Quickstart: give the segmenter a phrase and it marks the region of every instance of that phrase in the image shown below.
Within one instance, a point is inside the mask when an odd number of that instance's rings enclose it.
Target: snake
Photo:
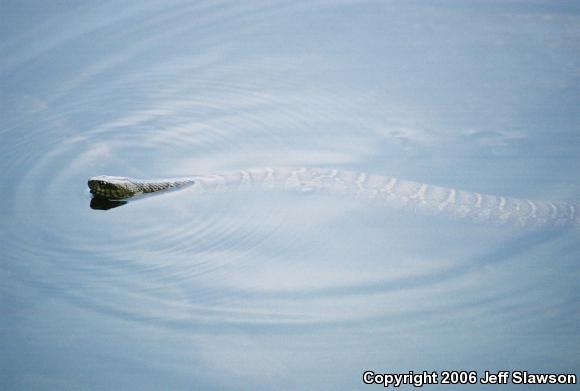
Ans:
[[[125,177],[100,175],[89,179],[88,186],[95,202],[109,201],[108,207],[96,207],[101,210],[125,204],[130,199],[145,195],[192,186],[198,191],[204,193],[258,189],[259,190],[295,190],[301,192],[317,192],[348,196],[355,199],[381,203],[396,209],[409,209],[433,215],[444,215],[455,218],[472,220],[497,224],[510,224],[524,227],[543,225],[580,227],[579,203],[542,201],[479,193],[417,182],[389,176],[337,169],[298,167],[283,167],[279,168],[261,168],[233,171],[209,175],[196,175],[182,178],[151,180],[143,180]]]

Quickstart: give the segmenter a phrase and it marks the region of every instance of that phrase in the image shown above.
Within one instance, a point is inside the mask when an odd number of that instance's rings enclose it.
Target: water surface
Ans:
[[[248,192],[200,195],[187,190],[144,199],[108,211],[90,209],[86,179],[101,174],[149,178],[174,177],[250,167],[302,166],[350,169],[492,194],[547,200],[580,199],[580,129],[579,125],[580,8],[571,2],[529,1],[350,2],[346,1],[285,2],[165,1],[83,3],[3,1],[0,6],[1,170],[1,357],[0,382],[2,389],[217,389],[363,389],[363,371],[398,372],[447,369],[579,373],[580,338],[578,230],[530,230],[429,217],[324,195],[277,192]]]

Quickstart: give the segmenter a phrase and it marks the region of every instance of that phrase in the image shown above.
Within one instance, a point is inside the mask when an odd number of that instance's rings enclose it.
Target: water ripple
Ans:
[[[222,323],[273,325],[329,324],[374,319],[408,319],[413,316],[426,322],[444,312],[449,321],[458,316],[473,316],[468,309],[475,304],[483,313],[498,305],[515,306],[525,303],[521,286],[503,286],[483,298],[479,294],[492,282],[507,282],[512,275],[486,270],[489,260],[524,259],[534,246],[550,245],[552,238],[526,238],[499,247],[498,253],[482,253],[481,237],[496,245],[503,236],[496,232],[468,231],[463,241],[474,245],[473,251],[451,247],[436,258],[430,255],[458,226],[422,228],[423,221],[353,205],[347,201],[285,194],[229,194],[199,195],[187,190],[138,201],[107,212],[89,210],[86,179],[99,174],[145,177],[183,176],[240,167],[288,165],[354,166],[377,155],[386,136],[398,138],[409,146],[435,143],[438,137],[403,126],[376,130],[382,116],[367,116],[376,95],[316,83],[316,77],[325,73],[330,65],[314,54],[241,56],[239,48],[261,34],[266,19],[298,13],[305,5],[213,2],[191,4],[177,0],[161,12],[152,4],[136,6],[95,23],[84,24],[84,17],[64,32],[49,35],[62,20],[58,17],[2,45],[13,54],[0,63],[1,71],[30,67],[102,37],[94,49],[103,55],[88,59],[78,52],[78,69],[56,76],[52,83],[4,101],[14,112],[0,130],[9,145],[0,147],[6,176],[2,208],[6,238],[4,271],[34,288],[51,292],[76,304],[120,317],[183,325]],[[121,25],[133,44],[116,46],[114,39]],[[171,52],[172,41],[191,50],[183,54]],[[419,244],[408,232],[424,234]],[[33,38],[39,40],[33,45],[19,47]],[[226,34],[215,25],[230,25]],[[80,16],[93,8],[78,8]],[[369,229],[369,222],[379,225],[380,229]]]

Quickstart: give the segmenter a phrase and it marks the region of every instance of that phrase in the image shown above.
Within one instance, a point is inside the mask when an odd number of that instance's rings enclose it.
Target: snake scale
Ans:
[[[258,169],[239,170],[216,175],[198,175],[185,178],[158,180],[140,180],[126,177],[100,176],[91,178],[87,183],[94,198],[109,200],[126,200],[139,195],[192,186],[202,192],[279,189],[306,192],[314,191],[354,197],[355,199],[379,202],[398,209],[410,209],[428,214],[441,214],[457,218],[463,218],[498,224],[511,224],[524,227],[543,225],[559,226],[580,225],[580,217],[578,211],[580,207],[579,203],[539,201],[484,194],[437,186],[386,176],[344,170],[317,168],[262,168]]]

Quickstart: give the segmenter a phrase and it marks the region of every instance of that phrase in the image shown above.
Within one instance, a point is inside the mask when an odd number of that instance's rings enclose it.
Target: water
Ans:
[[[168,1],[80,3],[3,2],[0,7],[1,155],[1,385],[3,389],[248,389],[363,389],[362,373],[449,370],[518,370],[579,374],[580,335],[578,230],[530,230],[429,217],[340,198],[280,192],[257,192],[198,195],[186,190],[140,200],[108,211],[92,210],[85,180],[100,173],[145,178],[174,177],[251,167],[300,166],[352,169],[480,192],[535,199],[572,200],[580,198],[578,80],[580,61],[580,8],[571,2],[494,2],[198,2]]]

